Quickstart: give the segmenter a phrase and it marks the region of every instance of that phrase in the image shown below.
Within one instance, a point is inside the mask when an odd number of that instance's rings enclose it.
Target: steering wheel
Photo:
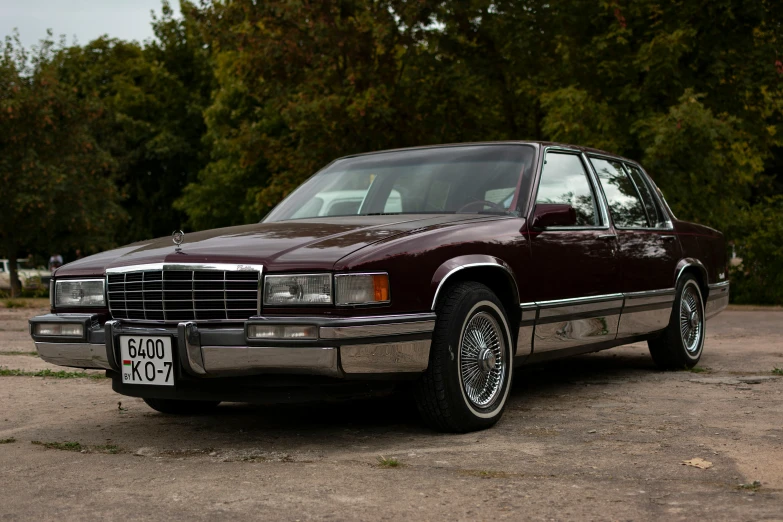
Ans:
[[[464,205],[455,212],[458,213],[465,211],[470,208],[475,206],[480,205],[479,210],[482,210],[485,205],[490,207],[494,210],[501,212],[505,212],[508,210],[506,208],[499,204],[486,200],[477,199],[468,203]]]

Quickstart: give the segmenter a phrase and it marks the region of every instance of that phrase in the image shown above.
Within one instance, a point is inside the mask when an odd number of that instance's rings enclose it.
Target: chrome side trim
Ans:
[[[110,370],[111,367],[107,358],[106,346],[103,344],[81,343],[55,343],[35,341],[36,349],[40,357],[45,361],[56,365],[81,368],[100,369]]]
[[[538,320],[543,319],[561,316],[603,311],[618,308],[622,308],[624,296],[620,293],[582,298],[577,298],[536,302],[539,309]]]
[[[342,376],[338,366],[338,349],[333,347],[259,347],[237,346],[202,346],[201,350],[206,371],[208,375],[233,375],[281,372],[303,374],[318,374],[338,377]]]
[[[373,337],[426,333],[430,333],[434,330],[435,324],[435,320],[429,320],[425,321],[405,322],[396,323],[355,326],[319,327],[319,337],[323,339],[349,339]]]
[[[672,305],[675,297],[675,291],[674,287],[669,289],[665,289],[652,291],[647,291],[627,293],[624,294],[626,299],[625,308],[634,307],[662,304]]]
[[[689,267],[697,267],[702,273],[705,279],[705,282],[708,283],[708,275],[707,271],[702,262],[697,259],[693,258],[684,258],[679,262],[675,277],[675,287],[678,285],[680,278],[685,270]]]
[[[521,313],[521,322],[535,321],[537,312],[537,306],[535,302],[531,302],[527,303],[520,303]]]
[[[464,269],[482,266],[485,267],[489,267],[501,269],[505,271],[514,283],[518,296],[518,289],[519,287],[513,273],[507,267],[502,264],[496,263],[480,262],[482,263],[470,263],[458,266],[447,272],[438,285],[434,295],[431,307],[431,310],[435,310],[437,299],[441,290],[448,279],[455,273]]]
[[[421,372],[427,370],[429,359],[431,340],[423,340],[407,342],[340,346],[340,360],[342,368],[346,374]]]
[[[162,271],[175,270],[205,270],[228,271],[254,271],[263,272],[263,265],[252,264],[200,263],[191,263],[183,262],[181,263],[159,263],[143,264],[109,268],[106,269],[106,274],[115,274],[150,270],[151,271],[158,270]]]
[[[730,285],[730,281],[724,281],[722,282],[710,284],[708,286],[710,290],[721,289],[719,288],[729,287]]]

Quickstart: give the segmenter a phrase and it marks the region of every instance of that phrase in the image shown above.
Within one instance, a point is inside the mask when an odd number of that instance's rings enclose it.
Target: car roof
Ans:
[[[471,146],[496,145],[531,145],[537,148],[556,147],[566,148],[580,151],[586,153],[598,154],[615,158],[633,163],[638,163],[637,161],[606,151],[594,148],[557,142],[541,141],[515,140],[506,140],[504,141],[470,142],[426,145],[382,150],[348,155],[338,158],[343,159],[374,155],[392,152],[397,152],[444,148]]]

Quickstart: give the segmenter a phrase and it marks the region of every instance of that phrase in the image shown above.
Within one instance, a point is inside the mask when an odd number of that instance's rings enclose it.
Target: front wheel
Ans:
[[[654,362],[660,369],[674,369],[693,368],[698,362],[702,354],[705,337],[705,320],[703,298],[697,281],[693,275],[687,274],[680,280],[669,324],[660,336],[647,342]]]
[[[496,423],[502,415],[510,388],[513,368],[512,338],[503,304],[487,286],[474,282],[462,282],[449,288],[438,306],[436,328],[433,335],[428,368],[414,388],[418,408],[425,422],[436,430],[450,432],[466,432],[488,428]]]
[[[213,412],[219,404],[219,401],[180,400],[172,399],[144,398],[144,402],[153,409],[159,412],[167,414],[184,415],[192,415],[207,414]]]

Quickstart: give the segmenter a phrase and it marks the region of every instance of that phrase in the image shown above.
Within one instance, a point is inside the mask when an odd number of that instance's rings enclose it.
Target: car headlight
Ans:
[[[106,282],[102,279],[92,279],[88,280],[59,280],[55,281],[55,296],[54,301],[55,307],[96,307],[105,306],[105,294],[104,287]]]
[[[270,306],[314,305],[332,304],[332,279],[331,274],[292,274],[290,275],[266,275],[264,285],[264,306]]]
[[[388,274],[382,273],[378,274],[339,274],[335,275],[336,297],[335,301],[337,305],[382,304],[390,302],[389,281]]]

